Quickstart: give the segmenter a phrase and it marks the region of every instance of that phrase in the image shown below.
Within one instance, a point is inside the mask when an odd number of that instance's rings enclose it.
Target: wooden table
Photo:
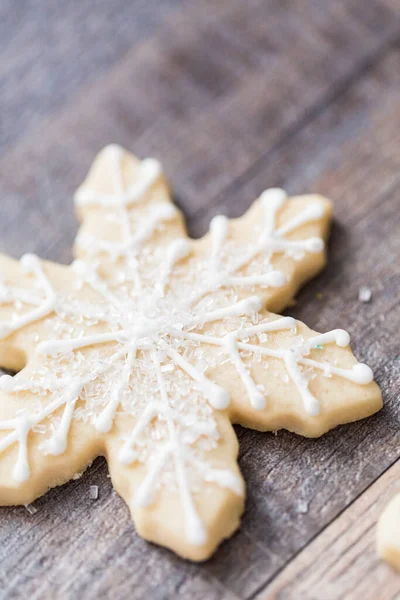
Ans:
[[[83,476],[35,501],[33,515],[24,506],[0,510],[0,598],[30,598],[194,599],[271,598],[290,600],[386,600],[400,596],[400,577],[376,559],[375,524],[381,509],[399,486],[399,400],[400,110],[400,0],[114,0],[62,2],[23,0],[3,0],[0,5],[0,250],[18,257],[29,250],[62,263],[71,261],[71,246],[77,227],[70,199],[98,149],[114,140],[142,156],[155,156],[163,162],[192,235],[202,235],[214,213],[239,216],[265,187],[279,185],[291,192],[321,192],[334,200],[335,217],[327,269],[301,293],[291,313],[320,331],[340,326],[351,332],[357,357],[372,366],[385,397],[385,409],[370,419],[336,429],[318,440],[306,440],[283,431],[275,435],[237,429],[241,446],[240,465],[248,484],[247,507],[240,530],[204,565],[191,564],[138,538],[125,505],[112,490],[104,460],[98,459]],[[372,302],[363,305],[357,297],[362,284],[372,287]],[[99,485],[99,500],[90,500],[89,485]]]

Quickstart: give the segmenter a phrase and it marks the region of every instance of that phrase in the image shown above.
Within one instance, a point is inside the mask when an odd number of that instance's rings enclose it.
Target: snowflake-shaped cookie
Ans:
[[[0,504],[25,504],[83,470],[98,455],[106,455],[114,487],[128,503],[139,534],[196,561],[207,558],[221,540],[237,528],[244,501],[244,484],[236,463],[238,446],[231,423],[240,423],[263,431],[285,428],[307,436],[318,436],[336,425],[370,415],[381,407],[381,396],[368,366],[358,363],[348,348],[349,335],[341,329],[319,335],[292,318],[278,316],[266,310],[282,311],[302,283],[319,271],[324,263],[324,247],[331,211],[329,201],[319,196],[288,198],[281,189],[268,189],[243,218],[229,221],[221,215],[212,220],[209,234],[200,240],[187,239],[181,214],[171,202],[160,164],[150,158],[141,162],[115,145],[103,149],[74,199],[83,224],[76,241],[77,260],[69,267],[40,262],[36,255],[24,255],[19,263],[3,256],[0,261],[0,365],[21,372],[0,379]]]

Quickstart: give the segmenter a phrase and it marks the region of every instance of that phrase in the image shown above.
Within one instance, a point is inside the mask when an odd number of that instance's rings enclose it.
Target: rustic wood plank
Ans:
[[[231,217],[240,215],[243,211],[263,189],[269,186],[281,186],[293,194],[309,190],[327,195],[335,201],[336,214],[340,220],[341,213],[348,218],[355,218],[374,205],[376,197],[382,190],[382,184],[389,188],[397,179],[398,152],[393,151],[393,137],[397,136],[393,128],[400,122],[397,108],[400,86],[400,52],[397,47],[374,66],[361,73],[356,85],[348,87],[338,98],[295,133],[256,161],[245,173],[241,174],[208,206],[202,206],[189,217],[189,225],[196,236],[204,233],[211,216],[222,210]],[[372,163],[377,164],[379,159],[379,168],[385,170],[381,179],[366,177]],[[353,165],[352,155],[360,156],[359,164]],[[350,202],[352,209],[351,214],[346,210]],[[356,194],[351,195],[352,188]]]
[[[94,81],[111,67],[128,51],[132,51],[140,41],[149,36],[166,17],[169,12],[183,4],[178,0],[136,0],[132,2],[99,0],[94,8],[92,3],[85,1],[64,3],[62,9],[55,10],[51,3],[38,3],[31,0],[6,0],[0,4],[1,55],[0,66],[1,111],[0,116],[0,148],[4,148],[26,133],[26,128],[70,101],[70,97],[83,85]]]
[[[290,600],[295,597],[307,600],[316,600],[322,597],[327,600],[340,600],[350,597],[354,600],[387,600],[398,598],[400,594],[400,576],[379,559],[376,550],[376,523],[384,507],[400,487],[400,462],[396,462],[360,497],[283,570],[273,583],[257,597],[261,600]]]
[[[284,183],[292,192],[318,188],[334,198],[339,221],[332,240],[333,261],[327,272],[301,295],[296,315],[321,328],[342,324],[355,334],[358,355],[371,361],[386,392],[386,412],[364,423],[344,427],[317,441],[302,440],[282,431],[276,436],[238,430],[241,442],[241,465],[250,488],[247,510],[241,531],[204,566],[191,565],[136,538],[126,509],[112,491],[101,459],[80,480],[53,491],[35,503],[38,513],[31,515],[23,508],[1,510],[0,519],[4,542],[0,548],[0,581],[7,597],[109,597],[142,597],[247,598],[255,593],[398,456],[398,413],[394,402],[397,367],[391,362],[395,351],[387,319],[399,319],[393,296],[396,284],[394,262],[399,253],[398,212],[394,199],[398,193],[398,52],[381,59],[398,36],[394,2],[335,2],[318,5],[312,2],[216,2],[193,3],[180,13],[171,12],[168,21],[148,39],[126,51],[120,63],[104,63],[104,74],[97,80],[79,76],[71,98],[50,103],[37,124],[28,116],[26,129],[4,139],[7,151],[0,159],[2,198],[0,209],[1,246],[16,255],[33,249],[48,257],[70,260],[69,247],[76,228],[69,198],[99,146],[114,139],[144,154],[153,153],[164,160],[194,233],[201,233],[212,211],[209,202],[218,202],[231,214],[239,214],[266,184]],[[374,303],[360,307],[356,298],[359,284],[374,281]],[[100,485],[100,498],[96,503],[89,499],[89,484]],[[326,298],[316,307],[315,292],[323,289]]]
[[[213,202],[223,190],[239,177],[246,178],[248,169],[286,136],[305,124],[315,108],[323,106],[334,90],[340,90],[351,81],[352,74],[371,62],[397,35],[400,28],[392,11],[381,9],[380,29],[365,26],[376,17],[360,5],[340,0],[318,8],[309,0],[289,3],[290,9],[280,2],[219,2],[215,13],[192,4],[185,10],[173,15],[154,36],[133,47],[116,66],[93,84],[80,89],[69,100],[68,106],[56,116],[45,117],[25,131],[20,143],[10,145],[0,160],[0,172],[10,174],[2,183],[3,196],[9,200],[2,241],[13,255],[28,249],[29,239],[17,241],[14,235],[7,239],[7,226],[22,213],[28,215],[31,203],[41,198],[40,206],[48,219],[57,213],[60,200],[65,204],[84,174],[95,152],[111,139],[133,148],[138,154],[157,154],[173,177],[175,190],[189,217],[208,202]],[[62,242],[57,236],[43,247],[38,239],[36,250],[47,257],[70,259],[70,254],[64,250],[71,244],[75,231],[75,222],[66,211]],[[22,108],[16,105],[13,115],[15,120]],[[18,171],[18,179],[11,175]]]

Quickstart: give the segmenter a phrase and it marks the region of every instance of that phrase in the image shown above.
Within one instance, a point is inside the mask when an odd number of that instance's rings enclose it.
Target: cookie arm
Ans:
[[[338,425],[370,416],[382,408],[382,396],[379,388],[373,380],[373,373],[367,365],[358,362],[349,347],[350,337],[344,330],[337,329],[323,334],[310,330],[306,325],[289,317],[267,314],[258,324],[242,328],[224,347],[228,360],[224,364],[224,369],[209,370],[208,375],[228,391],[231,401],[229,409],[232,422],[261,431],[286,429],[307,437],[318,437]],[[265,336],[266,341],[260,342],[260,336]]]
[[[69,285],[73,276],[70,268],[48,262],[40,261],[36,255],[26,254],[19,261],[0,254],[0,367],[14,371],[18,371],[23,368],[29,359],[33,355],[38,344],[46,335],[45,320],[53,315],[57,298],[57,291]]]
[[[79,390],[73,385],[50,395],[44,390],[38,395],[36,387],[29,388],[29,383],[24,390],[24,382],[29,382],[29,375],[33,367],[32,362],[19,373],[18,380],[5,376],[1,377],[0,405],[0,505],[16,505],[29,504],[51,488],[65,483],[78,474],[82,473],[95,457],[102,453],[102,440],[91,425],[72,418],[74,408],[79,405]]]
[[[260,197],[242,217],[235,219],[218,216],[211,221],[209,233],[196,243],[196,251],[209,265],[215,287],[222,289],[234,289],[239,299],[254,295],[259,297],[264,307],[273,312],[280,312],[287,307],[304,284],[319,273],[326,264],[326,244],[329,234],[332,212],[331,201],[317,194],[289,197],[282,189],[272,188],[263,193]]]
[[[218,282],[218,273],[212,273],[216,284],[236,288],[238,295],[245,297],[251,287],[251,292],[260,296],[268,310],[279,312],[291,302],[301,286],[314,276],[324,267],[326,260],[325,244],[328,237],[332,211],[331,203],[325,198],[316,194],[289,198],[282,189],[267,189],[242,218],[229,220],[220,216],[212,220],[209,234],[199,241],[189,240],[186,233],[183,217],[172,201],[168,185],[160,164],[152,159],[141,160],[117,145],[109,145],[98,154],[86,178],[75,194],[75,203],[78,217],[82,224],[75,243],[75,256],[102,265],[102,269],[111,273],[121,266],[128,257],[138,256],[148,244],[169,248],[182,240],[190,249],[189,254],[196,260],[200,258],[207,262],[211,258],[212,268],[224,267],[226,242],[237,260],[229,277]],[[254,282],[249,274],[256,263],[265,264],[265,270]]]
[[[159,162],[154,159],[141,160],[117,145],[113,144],[104,148],[96,157],[85,180],[77,190],[74,197],[75,205],[78,218],[82,224],[75,243],[74,250],[76,256],[89,262],[100,262],[103,265],[115,270],[126,257],[139,253],[151,238],[161,245],[166,244],[177,238],[186,237],[183,216],[172,202],[167,180]]]
[[[186,455],[177,447],[154,444],[155,452],[150,462],[142,463],[132,454],[129,461],[123,459],[124,446],[121,441],[120,430],[109,435],[106,440],[106,454],[113,485],[128,505],[138,533],[145,539],[169,548],[183,557],[197,562],[209,558],[221,541],[231,536],[239,525],[239,520],[244,508],[244,483],[237,464],[238,444],[234,430],[226,414],[216,411],[214,415],[220,436],[217,447],[202,458]],[[161,479],[165,469],[171,469],[173,479],[169,485]],[[192,485],[194,470],[197,474],[197,483],[193,489]],[[127,428],[126,419],[120,425]],[[132,423],[130,431],[134,430]]]

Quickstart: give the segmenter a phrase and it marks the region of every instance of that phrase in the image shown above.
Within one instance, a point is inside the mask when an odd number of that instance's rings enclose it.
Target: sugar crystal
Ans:
[[[361,286],[359,290],[359,294],[358,295],[359,301],[364,303],[368,303],[371,301],[372,295],[372,290],[367,286]]]
[[[90,498],[93,500],[97,500],[98,498],[99,493],[98,490],[98,486],[96,485],[91,485],[90,488]]]

